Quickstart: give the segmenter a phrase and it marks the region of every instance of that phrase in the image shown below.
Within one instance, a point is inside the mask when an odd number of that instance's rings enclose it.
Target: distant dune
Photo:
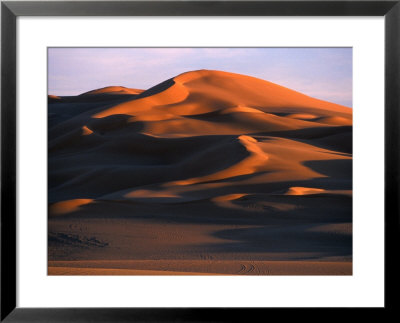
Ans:
[[[80,94],[80,96],[102,94],[119,94],[121,95],[126,94],[130,95],[131,94],[135,95],[139,94],[143,92],[143,90],[127,88],[122,86],[110,86],[90,91]]]
[[[113,86],[87,92],[74,97],[49,96],[49,181],[49,258],[52,268],[49,274],[89,274],[86,261],[101,261],[91,273],[126,274],[156,274],[163,270],[165,274],[241,274],[234,269],[245,261],[263,270],[241,271],[248,274],[351,274],[352,242],[352,109],[313,98],[270,82],[248,76],[218,71],[200,70],[181,74],[147,90],[142,90]],[[131,264],[121,269],[121,261]],[[293,262],[289,270],[284,262]],[[207,268],[201,262],[211,262]],[[116,260],[120,267],[112,267]],[[224,260],[224,265],[213,265]]]

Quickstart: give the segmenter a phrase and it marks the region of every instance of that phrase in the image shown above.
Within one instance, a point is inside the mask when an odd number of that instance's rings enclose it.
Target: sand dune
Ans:
[[[228,265],[237,266],[242,261],[293,261],[291,270],[285,271],[286,266],[276,266],[274,271],[262,270],[257,273],[349,274],[352,255],[351,231],[338,230],[338,225],[349,227],[352,221],[352,109],[313,98],[270,82],[243,75],[217,71],[201,70],[181,74],[145,91],[117,86],[112,86],[87,92],[75,97],[49,96],[49,259],[52,263],[51,274],[88,274],[85,268],[72,261],[105,261],[92,273],[127,274],[156,274],[165,267],[154,266],[144,267],[133,265],[128,268],[109,267],[112,261],[143,261],[156,259],[172,263],[176,266],[167,270],[171,274],[203,272],[195,261],[229,261],[217,271],[204,269],[203,273],[235,274]],[[181,261],[193,261],[186,267],[178,267]]]
[[[105,94],[103,93],[110,94],[130,94],[137,95],[143,92],[143,91],[144,90],[127,88],[122,86],[110,86],[90,91],[80,94],[80,96],[90,95],[99,94]]]

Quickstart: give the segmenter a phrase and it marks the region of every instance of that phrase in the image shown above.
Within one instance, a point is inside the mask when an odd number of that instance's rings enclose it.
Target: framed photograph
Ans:
[[[188,321],[233,321],[269,311],[314,309],[375,308],[379,312],[396,308],[393,294],[398,284],[394,263],[398,242],[398,144],[400,4],[396,1],[77,1],[3,1],[1,7],[2,41],[1,124],[2,151],[1,172],[1,320],[6,322],[35,321],[67,322]]]

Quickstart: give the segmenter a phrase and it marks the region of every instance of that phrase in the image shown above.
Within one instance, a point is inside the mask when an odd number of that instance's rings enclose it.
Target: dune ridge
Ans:
[[[121,86],[109,86],[102,88],[98,89],[89,91],[81,94],[78,96],[84,96],[98,94],[105,94],[103,93],[110,94],[130,94],[137,95],[143,92],[143,90],[137,89],[128,88]]]
[[[351,225],[352,213],[352,109],[313,98],[270,82],[245,75],[219,71],[199,70],[181,74],[146,90],[112,86],[87,92],[74,97],[49,96],[49,260],[144,260],[148,259],[191,260],[231,260],[256,259],[260,261],[326,261],[351,262],[352,249],[351,236],[337,231],[337,223]],[[170,272],[180,273],[179,267]]]

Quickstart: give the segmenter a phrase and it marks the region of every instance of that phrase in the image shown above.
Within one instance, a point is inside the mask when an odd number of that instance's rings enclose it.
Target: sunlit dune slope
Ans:
[[[148,90],[153,95],[144,97],[139,101],[131,101],[96,114],[95,117],[102,117],[114,114],[125,114],[135,116],[139,113],[147,113],[149,109],[156,111],[161,108],[177,115],[197,115],[234,107],[251,107],[266,112],[273,110],[279,112],[294,111],[298,108],[303,108],[303,112],[314,109],[326,111],[321,115],[332,115],[328,111],[342,113],[349,118],[351,114],[348,108],[312,98],[297,92],[267,81],[243,75],[217,71],[201,70],[192,72],[184,73],[160,85]],[[157,91],[158,86],[163,91]]]
[[[140,125],[142,132],[163,136],[174,135],[180,136],[200,134],[226,134],[233,133],[237,134],[269,130],[273,131],[280,130],[297,129],[324,124],[338,125],[351,124],[351,109],[338,105],[318,100],[267,81],[243,75],[217,71],[200,70],[192,72],[184,73],[143,92],[135,98],[95,113],[90,117],[97,118],[103,118],[114,115],[122,115],[129,116],[128,123]],[[295,115],[312,115],[312,118],[295,118]],[[292,114],[291,118],[286,118],[286,114]]]

